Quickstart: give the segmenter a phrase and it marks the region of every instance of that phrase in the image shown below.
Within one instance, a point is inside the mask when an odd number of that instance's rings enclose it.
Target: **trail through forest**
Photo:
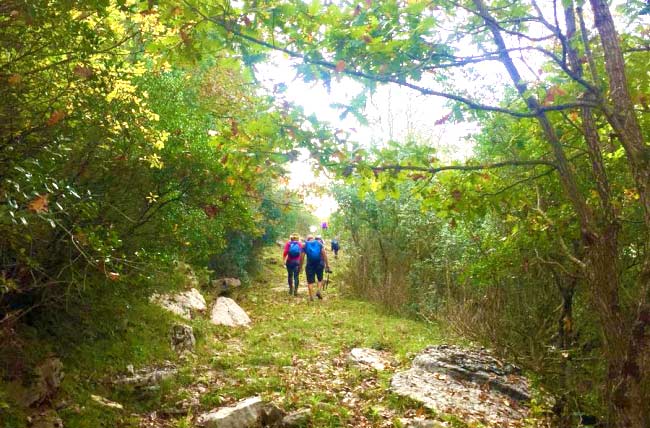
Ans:
[[[247,286],[228,288],[228,296],[245,311],[250,319],[250,326],[214,325],[207,308],[216,307],[224,289],[196,282],[196,277],[188,265],[180,265],[187,284],[183,292],[199,310],[190,314],[161,308],[161,297],[142,296],[143,306],[133,305],[133,312],[123,319],[116,319],[113,300],[111,316],[103,320],[100,309],[91,309],[88,314],[97,330],[94,342],[76,336],[77,345],[68,344],[61,333],[59,354],[36,373],[43,373],[45,391],[21,416],[18,412],[4,421],[6,427],[71,428],[108,426],[125,428],[238,427],[421,427],[540,426],[534,421],[520,418],[518,400],[497,394],[498,406],[506,402],[506,413],[491,406],[489,391],[499,389],[483,378],[473,397],[471,375],[457,382],[452,379],[452,371],[428,373],[430,379],[414,377],[428,374],[416,367],[408,371],[417,355],[429,346],[454,340],[442,333],[437,325],[389,314],[375,305],[346,296],[341,258],[330,261],[333,272],[322,300],[309,301],[305,283],[301,284],[297,297],[289,295],[285,274],[277,247],[267,250],[262,271]],[[411,388],[425,383],[432,387],[434,400],[447,394],[451,398],[428,405],[426,396],[413,398],[395,393],[394,375],[402,372],[402,387]],[[482,373],[485,365],[508,369],[498,361],[485,359],[468,368],[473,374]],[[464,361],[473,358],[470,350],[445,346],[432,352],[459,352]],[[152,310],[157,318],[151,319],[147,312]],[[497,382],[497,376],[490,374],[491,382]],[[124,322],[124,330],[114,327]],[[199,304],[204,295],[207,305]],[[158,347],[163,349],[161,353],[152,352]]]
[[[130,422],[142,427],[221,426],[334,427],[424,427],[525,426],[524,420],[498,419],[498,425],[494,425],[496,409],[488,407],[480,408],[481,403],[488,403],[489,384],[482,380],[479,396],[471,398],[471,378],[456,384],[446,374],[432,373],[433,381],[440,381],[434,395],[449,395],[449,385],[458,389],[451,392],[451,400],[439,406],[438,413],[422,403],[394,393],[390,382],[396,372],[406,373],[416,355],[428,346],[448,341],[435,325],[387,314],[371,304],[346,297],[340,292],[346,287],[339,271],[341,259],[330,261],[334,271],[322,300],[309,301],[304,277],[297,297],[289,295],[285,280],[285,272],[274,247],[267,255],[263,272],[248,288],[231,293],[231,297],[248,313],[252,323],[247,327],[210,327],[200,336],[194,354],[185,354],[172,364],[181,375],[159,398],[158,404],[141,412]],[[234,413],[221,420],[212,420],[218,412],[256,397],[268,404],[260,422],[247,421]],[[411,386],[431,382],[423,379],[407,379]],[[246,413],[260,419],[257,408]],[[471,401],[468,411],[461,409],[467,400]],[[463,351],[463,358],[471,359],[470,351]],[[120,392],[108,389],[111,399]],[[509,400],[507,405],[516,408],[516,400]],[[541,426],[529,419],[527,426]],[[507,397],[498,395],[498,401],[506,401]]]

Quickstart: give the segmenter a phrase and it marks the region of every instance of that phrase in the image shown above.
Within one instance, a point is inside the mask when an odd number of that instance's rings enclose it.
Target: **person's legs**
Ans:
[[[294,284],[293,295],[296,296],[297,296],[299,284],[299,276],[300,272],[299,265],[296,265],[293,272],[294,276]]]
[[[299,276],[299,262],[287,262],[286,266],[287,270],[287,278],[289,289],[289,294],[296,294],[299,282],[298,280]]]
[[[287,279],[289,290],[289,291],[290,296],[293,292],[293,286],[294,268],[291,263],[287,262],[286,264],[287,274]]]
[[[319,299],[323,299],[321,292],[323,284],[323,274],[324,266],[320,265],[319,265],[315,272],[316,275],[318,280],[318,284],[317,288],[316,295]]]
[[[308,289],[309,296],[310,300],[313,300],[313,288],[315,281],[315,275],[316,273],[315,266],[308,264],[306,266],[306,273]]]

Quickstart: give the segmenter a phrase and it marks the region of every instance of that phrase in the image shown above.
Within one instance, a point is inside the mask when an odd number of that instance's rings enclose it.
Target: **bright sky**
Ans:
[[[415,135],[439,150],[439,158],[444,161],[465,159],[472,153],[473,144],[468,135],[478,130],[473,123],[456,123],[435,125],[435,121],[446,115],[451,110],[445,100],[429,96],[423,96],[412,90],[394,85],[386,85],[379,88],[368,102],[365,112],[369,122],[368,126],[360,125],[351,114],[342,120],[339,116],[340,111],[331,107],[335,103],[346,104],[361,91],[361,84],[347,77],[342,77],[332,82],[330,92],[319,82],[308,84],[295,77],[297,72],[291,67],[292,61],[282,53],[275,53],[267,64],[258,67],[258,77],[269,90],[279,83],[284,83],[287,88],[285,95],[288,100],[303,107],[307,114],[315,114],[319,119],[350,133],[350,138],[367,145],[380,145],[389,140],[402,140],[409,135]],[[458,71],[454,78],[456,87],[466,92],[468,96],[487,104],[497,105],[506,82],[510,80],[502,65],[496,62],[488,62],[474,65],[472,72]],[[316,176],[305,155],[291,167],[290,187],[294,189],[303,188],[315,183],[327,186],[329,178]],[[529,51],[524,55],[513,54],[513,59],[525,79],[533,83],[538,79],[543,58]],[[305,201],[311,208],[313,213],[323,221],[338,207],[332,197],[322,194],[308,194]],[[477,53],[474,46],[462,44],[456,47],[463,53],[470,55]],[[522,45],[522,40],[511,38],[506,41],[511,46]],[[553,9],[544,12],[550,18]],[[614,4],[620,4],[622,0],[615,0]],[[539,34],[546,30],[540,27]],[[549,6],[541,2],[542,7]]]
[[[443,100],[423,96],[412,90],[392,85],[379,88],[369,101],[366,110],[369,122],[368,126],[360,124],[351,114],[344,119],[340,119],[340,111],[330,106],[335,103],[346,104],[361,91],[361,84],[349,78],[344,77],[332,82],[330,93],[320,82],[308,84],[299,79],[294,79],[296,73],[291,67],[291,61],[278,52],[268,64],[258,67],[258,76],[268,89],[279,83],[284,83],[287,87],[285,94],[286,99],[304,108],[306,114],[315,114],[320,120],[328,122],[338,128],[350,132],[351,138],[366,145],[380,145],[391,139],[400,140],[411,134],[415,134],[430,141],[432,145],[439,148],[444,158],[449,159],[466,158],[471,152],[472,146],[463,140],[464,136],[475,128],[471,125],[449,124],[434,126],[434,122],[450,111]],[[327,186],[331,179],[321,175],[317,177],[305,153],[298,161],[291,165],[290,188],[297,189],[314,184]],[[337,208],[335,200],[327,194],[308,193],[304,201],[320,220],[326,220]]]

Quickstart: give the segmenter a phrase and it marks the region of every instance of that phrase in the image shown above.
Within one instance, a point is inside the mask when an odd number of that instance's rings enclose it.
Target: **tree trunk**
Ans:
[[[620,282],[618,260],[618,225],[610,202],[609,189],[601,156],[597,133],[591,112],[583,109],[582,116],[586,120],[584,129],[598,191],[608,222],[599,228],[577,185],[576,176],[568,162],[562,146],[552,125],[545,113],[539,111],[540,105],[534,97],[526,95],[527,88],[508,53],[499,25],[491,16],[483,0],[473,0],[478,12],[491,32],[503,63],[520,95],[526,102],[531,111],[538,112],[537,118],[554,153],[563,188],[577,215],[581,230],[582,241],[586,262],[585,274],[593,295],[593,309],[599,314],[603,330],[604,347],[608,364],[608,382],[610,387],[605,396],[611,404],[610,422],[613,426],[641,428],[644,422],[639,408],[643,406],[640,386],[642,377],[637,358],[642,350],[641,345],[626,329],[619,302]],[[639,138],[641,134],[629,98],[623,68],[622,54],[619,61],[608,61],[608,72],[620,73],[612,84],[612,91],[617,91],[618,113],[611,116],[619,123],[631,128],[619,131],[627,152],[640,195],[650,190],[647,185],[649,172],[646,166],[646,150]],[[641,196],[648,222],[650,195]],[[645,338],[645,324],[637,322],[640,338]],[[650,310],[646,311],[644,305],[639,314],[650,314]],[[592,4],[601,2],[592,0]],[[607,15],[611,19],[607,8]]]

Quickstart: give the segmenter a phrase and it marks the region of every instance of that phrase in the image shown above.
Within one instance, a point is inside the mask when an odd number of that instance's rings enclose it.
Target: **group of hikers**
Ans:
[[[299,276],[304,264],[307,281],[309,300],[314,300],[314,285],[317,284],[315,295],[318,299],[323,299],[323,274],[331,272],[324,241],[320,235],[308,235],[305,240],[301,240],[297,233],[292,233],[288,242],[284,245],[283,256],[283,261],[287,270],[287,278],[289,290],[289,295],[298,296]],[[331,239],[331,247],[336,259],[340,248],[337,239]]]

